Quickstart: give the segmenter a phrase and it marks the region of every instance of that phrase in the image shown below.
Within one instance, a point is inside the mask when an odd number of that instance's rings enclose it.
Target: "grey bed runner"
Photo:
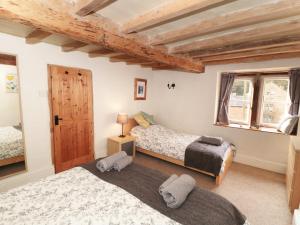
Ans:
[[[121,172],[113,171],[101,173],[96,168],[96,162],[97,161],[87,164],[81,166],[86,169],[101,179],[105,181],[120,187],[133,195],[154,209],[180,223],[185,225],[243,225],[245,222],[245,216],[241,214],[237,208],[224,198],[212,192],[196,187],[191,193],[183,205],[177,209],[168,208],[158,192],[159,186],[169,177],[156,170],[150,169],[134,163],[122,170]]]
[[[211,173],[215,175],[216,176],[218,176],[221,170],[224,157],[227,150],[230,146],[231,145],[227,142],[223,142],[223,144],[219,146],[216,146],[203,143],[199,142],[198,139],[189,145],[188,145],[185,152],[184,165],[190,167],[191,167]]]

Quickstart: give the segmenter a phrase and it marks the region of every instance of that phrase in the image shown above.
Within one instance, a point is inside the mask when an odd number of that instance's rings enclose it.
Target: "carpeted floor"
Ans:
[[[283,175],[236,163],[233,164],[229,172],[222,183],[218,188],[214,183],[213,178],[173,164],[139,153],[137,153],[135,160],[136,162],[148,167],[159,170],[166,174],[170,174],[174,173],[179,174],[185,173],[189,174],[195,178],[199,187],[205,188],[221,195],[226,198],[239,208],[241,212],[245,214],[250,222],[251,225],[291,225],[292,216],[288,208],[287,201],[287,197]]]

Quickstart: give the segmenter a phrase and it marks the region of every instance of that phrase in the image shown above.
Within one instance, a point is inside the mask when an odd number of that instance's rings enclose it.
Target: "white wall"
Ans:
[[[163,124],[174,129],[191,133],[202,135],[211,135],[222,136],[236,145],[238,149],[237,154],[236,161],[266,169],[283,173],[285,172],[287,160],[287,154],[289,142],[289,136],[232,128],[213,126],[215,115],[218,81],[217,77],[220,72],[244,69],[269,68],[278,67],[300,67],[300,59],[289,59],[255,63],[229,65],[207,66],[204,74],[194,74],[170,71],[155,71],[152,83],[155,102],[154,101],[155,115],[158,121]],[[175,82],[176,86],[174,90],[169,90],[167,87],[168,82]]]
[[[7,93],[6,90],[6,76],[9,74],[17,74],[17,70],[16,66],[0,64],[0,127],[7,126],[11,126],[18,125],[20,122],[20,111],[19,94],[17,93]]]
[[[95,140],[95,154],[97,158],[106,155],[106,138],[109,136],[119,134],[121,127],[115,123],[117,113],[121,111],[131,114],[135,113],[140,110],[151,111],[152,73],[150,69],[143,69],[138,66],[128,66],[123,63],[110,63],[107,58],[100,58],[90,59],[86,53],[77,52],[67,53],[63,53],[59,47],[42,43],[34,45],[26,45],[24,39],[4,34],[0,34],[0,52],[17,55],[21,94],[21,104],[23,115],[28,172],[23,174],[14,176],[0,181],[0,190],[6,190],[12,187],[28,181],[32,181],[47,175],[52,174],[54,170],[51,159],[50,128],[50,115],[47,96],[48,84],[47,64],[54,64],[84,68],[92,70],[93,76]],[[148,94],[147,101],[133,101],[134,83],[134,77],[148,78]]]

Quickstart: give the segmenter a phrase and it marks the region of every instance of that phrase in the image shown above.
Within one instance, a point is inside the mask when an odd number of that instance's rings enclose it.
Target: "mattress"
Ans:
[[[99,225],[109,225],[113,224],[124,225],[138,225],[143,224],[156,225],[176,225],[180,224],[155,210],[140,200],[124,190],[97,177],[82,167],[77,167],[70,170],[53,175],[34,183],[28,184],[11,190],[5,193],[0,194],[0,225],[10,225],[14,224],[23,225]]]
[[[160,125],[151,125],[150,127],[146,128],[139,126],[134,127],[131,131],[130,134],[136,137],[136,146],[145,149],[183,161],[184,161],[185,151],[188,145],[200,137],[196,135],[188,134],[177,132],[173,130]]]
[[[166,208],[170,215],[176,215],[170,217],[161,212],[148,202],[150,204],[145,203],[145,199],[139,198],[137,193],[141,196],[145,196],[154,194],[159,197],[158,190],[158,182],[161,183],[166,177],[162,174],[153,174],[150,170],[142,169],[131,165],[120,172],[111,172],[101,173],[95,169],[95,161],[91,164],[84,166],[86,169],[78,167],[44,178],[37,182],[31,183],[25,185],[0,194],[0,225],[12,225],[10,224],[27,225],[107,225],[115,224],[122,225],[167,225],[192,224],[188,222],[178,223],[176,210]],[[231,203],[219,196],[220,202],[213,205],[224,212],[221,213],[217,210],[210,212],[219,214],[221,221],[224,221],[224,216],[230,225],[236,224],[229,221],[235,221],[236,215],[240,214]],[[196,213],[192,214],[205,223],[205,218],[213,221],[215,217],[207,217],[203,218],[203,215],[197,215],[199,210],[194,207]],[[185,207],[188,207],[189,213],[182,213],[187,217],[191,216],[191,209],[188,203],[192,203],[195,198],[191,196]],[[198,197],[198,204],[201,206],[203,199]],[[242,218],[244,225],[250,225]],[[198,190],[191,193],[197,196]],[[145,182],[145,178],[148,183],[143,185],[138,185]],[[224,203],[230,208],[224,209]],[[213,198],[216,198],[216,194],[211,193]],[[86,170],[92,165],[91,171]],[[126,186],[120,186],[122,182]],[[207,201],[210,205],[213,201]],[[155,182],[150,182],[155,178]],[[152,196],[149,200],[153,201]],[[243,225],[239,222],[237,225]]]
[[[24,146],[23,142],[22,131],[10,126],[6,126],[8,127],[0,127],[0,160],[1,160],[24,155]]]
[[[155,152],[156,153],[177,159],[185,162],[186,151],[188,146],[199,138],[200,136],[178,132],[160,125],[152,125],[147,128],[142,128],[144,127],[138,126],[134,127],[130,132],[130,134],[136,137],[136,146],[146,150]],[[225,166],[225,160],[221,163],[219,171],[214,173],[201,167],[205,165],[199,164],[196,168],[210,173],[217,174],[224,172]],[[230,146],[225,153],[223,159],[227,158],[229,152]],[[212,163],[208,161],[207,163]],[[211,158],[214,160],[214,157]]]

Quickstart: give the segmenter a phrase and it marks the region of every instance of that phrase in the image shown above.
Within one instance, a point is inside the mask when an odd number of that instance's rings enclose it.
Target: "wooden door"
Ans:
[[[94,159],[93,138],[93,112],[92,89],[92,76],[91,71],[82,69],[64,67],[51,65],[49,68],[50,95],[51,95],[52,122],[53,158],[55,166],[55,172],[57,173],[90,161]]]

